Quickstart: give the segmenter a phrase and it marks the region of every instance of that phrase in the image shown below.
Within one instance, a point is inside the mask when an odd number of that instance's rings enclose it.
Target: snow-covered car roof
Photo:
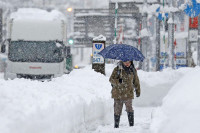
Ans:
[[[10,19],[10,26],[12,27],[9,35],[11,39],[11,40],[15,41],[19,40],[38,41],[44,41],[57,40],[61,40],[59,41],[65,40],[65,26],[66,20],[65,22],[65,17],[61,12],[54,10],[50,12],[49,12],[45,10],[33,8],[20,8],[22,9],[18,9],[18,11],[11,14]]]
[[[45,10],[34,8],[19,8],[17,11],[17,12],[12,13],[10,17],[10,19],[21,20],[21,19],[26,20],[37,20],[35,19],[44,20],[61,20],[65,21],[66,20],[64,15],[60,12],[56,10],[53,10],[49,12]]]

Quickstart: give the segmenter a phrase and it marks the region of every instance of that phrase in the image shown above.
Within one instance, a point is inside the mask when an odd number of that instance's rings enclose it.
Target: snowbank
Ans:
[[[199,125],[200,121],[200,101],[199,103],[200,97],[200,84],[199,80],[200,76],[200,68],[196,67],[193,71],[187,74],[180,80],[175,84],[163,101],[163,105],[161,107],[154,111],[153,115],[153,119],[151,127],[151,129],[153,133],[199,133],[200,129]]]
[[[115,65],[106,65],[106,76],[95,72],[88,66],[83,69],[75,69],[70,74],[54,79],[49,82],[43,82],[20,79],[11,80],[5,81],[2,74],[0,74],[0,117],[1,115],[0,124],[0,132],[3,133],[65,133],[88,133],[89,131],[93,131],[100,125],[111,124],[113,121],[113,99],[111,99],[111,86],[109,82],[109,78]],[[133,106],[158,106],[171,87],[183,76],[193,70],[192,68],[181,68],[183,69],[175,70],[167,69],[161,72],[146,72],[139,70],[138,73],[141,85],[141,97],[137,98],[133,100]],[[123,110],[124,113],[125,108]]]
[[[101,74],[95,72],[88,67],[84,69],[79,70],[75,70],[71,73],[62,77],[55,79],[50,82],[45,82],[33,81],[22,79],[18,79],[7,81],[0,79],[0,113],[1,117],[0,122],[0,132],[5,133],[37,133],[35,132],[44,133],[75,133],[79,132],[83,133],[87,126],[88,125],[92,125],[97,120],[101,123],[105,124],[110,121],[113,121],[107,116],[112,115],[113,117],[113,105],[110,92],[111,88],[108,78]]]
[[[162,104],[162,100],[167,94],[173,85],[186,74],[191,71],[192,71],[192,68],[181,68],[177,70],[173,70],[169,68],[167,69],[165,69],[161,72],[145,72],[140,70],[138,71],[138,75],[140,80],[141,88],[141,94],[140,98],[136,98],[134,101],[134,105],[137,106],[159,106]]]

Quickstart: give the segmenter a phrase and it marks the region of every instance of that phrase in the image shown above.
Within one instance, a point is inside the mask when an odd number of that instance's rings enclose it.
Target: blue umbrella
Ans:
[[[101,52],[97,53],[101,55],[105,58],[120,60],[125,61],[123,62],[128,61],[134,61],[132,60],[139,61],[143,61],[145,57],[143,55],[138,49],[132,46],[124,44],[113,44],[109,46],[104,49]]]
[[[192,5],[187,4],[185,9],[184,12],[189,16],[193,18],[193,17],[197,17],[199,15],[200,11],[200,3],[197,3],[196,0],[192,0]]]

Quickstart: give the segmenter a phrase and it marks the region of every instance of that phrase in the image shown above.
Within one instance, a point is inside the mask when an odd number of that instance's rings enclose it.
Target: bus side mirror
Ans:
[[[6,49],[6,45],[4,43],[1,47],[1,53],[5,53]]]

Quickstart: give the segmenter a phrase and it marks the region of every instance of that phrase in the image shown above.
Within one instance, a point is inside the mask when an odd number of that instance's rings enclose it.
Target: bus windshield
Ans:
[[[63,61],[64,60],[63,49],[63,44],[62,46],[60,42],[59,46],[55,41],[45,41],[47,42],[39,41],[11,41],[9,45],[9,51],[8,56],[9,60],[13,61],[14,62],[37,62],[54,63],[58,63]]]

